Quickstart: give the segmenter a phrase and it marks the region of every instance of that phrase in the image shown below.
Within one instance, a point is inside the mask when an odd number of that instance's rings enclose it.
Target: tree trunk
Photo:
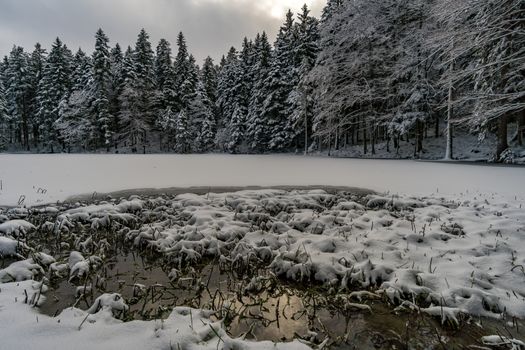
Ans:
[[[305,146],[304,155],[307,155],[308,153],[308,124],[307,103],[307,99],[306,92],[303,92],[304,96],[304,102],[303,100],[304,106],[304,128],[305,138]]]
[[[366,155],[368,153],[367,136],[367,132],[366,121],[363,120],[363,153]]]
[[[525,119],[525,109],[517,118],[517,130],[518,128],[517,141],[519,146],[523,146],[523,135]]]
[[[447,136],[445,160],[453,160],[453,128],[452,124],[453,110],[452,104],[453,100],[453,90],[452,83],[450,83],[449,88],[448,95],[447,118],[446,134]],[[450,69],[453,70],[453,68]]]
[[[372,147],[372,155],[375,155],[376,153],[376,135],[376,131],[375,126],[372,131],[371,139]]]
[[[498,130],[497,134],[498,138],[496,154],[496,161],[499,161],[500,157],[504,151],[508,149],[508,116],[505,114],[498,119]]]
[[[329,132],[328,143],[328,156],[332,155],[331,154],[331,131]]]
[[[424,128],[421,121],[419,120],[417,120],[417,146],[416,151],[418,154],[422,152],[423,150],[423,142],[424,132]]]

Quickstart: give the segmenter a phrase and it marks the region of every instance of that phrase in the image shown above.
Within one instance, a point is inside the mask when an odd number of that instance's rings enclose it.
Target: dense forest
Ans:
[[[447,135],[447,158],[452,158],[454,129],[460,129],[483,138],[492,133],[498,138],[493,160],[502,161],[513,155],[508,143],[522,144],[525,116],[525,0],[329,0],[320,19],[314,18],[306,6],[296,15],[289,11],[273,44],[264,32],[251,39],[245,38],[239,49],[232,47],[218,63],[208,56],[200,67],[190,53],[183,32],[178,35],[176,51],[162,38],[154,50],[146,30],[141,30],[134,47],[123,48],[117,44],[112,45],[102,29],[96,31],[94,52],[89,55],[80,49],[74,53],[57,37],[49,51],[37,43],[31,53],[16,45],[0,64],[0,149],[12,151],[59,152],[156,152],[201,153],[210,152],[255,153],[332,150],[352,145],[361,145],[365,154],[375,154],[377,143],[384,143],[394,153],[403,139],[415,141],[414,155],[423,152],[426,138]]]

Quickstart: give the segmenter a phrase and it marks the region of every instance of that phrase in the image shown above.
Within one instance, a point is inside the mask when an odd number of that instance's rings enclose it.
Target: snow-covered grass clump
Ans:
[[[524,237],[525,210],[518,201],[501,200],[497,197],[478,195],[464,201],[430,197],[414,197],[383,195],[369,195],[363,198],[344,192],[330,194],[322,190],[303,191],[259,190],[206,195],[184,194],[171,198],[164,197],[105,202],[61,210],[54,222],[42,223],[41,229],[67,232],[78,223],[86,223],[93,229],[112,228],[135,246],[159,252],[176,266],[193,265],[214,257],[240,271],[256,264],[267,266],[278,277],[302,283],[317,283],[336,290],[358,290],[367,289],[380,291],[396,304],[408,299],[423,308],[442,307],[453,308],[466,314],[490,317],[513,316],[525,318],[525,252]],[[71,279],[89,272],[89,267],[97,262],[97,257],[84,258],[80,253],[72,252],[69,263]],[[78,244],[78,249],[95,244],[89,238]]]
[[[96,232],[106,232],[138,249],[154,253],[174,268],[168,277],[177,281],[183,268],[218,261],[219,267],[240,274],[255,267],[269,270],[274,277],[308,287],[317,286],[336,298],[344,309],[370,312],[367,300],[382,299],[396,306],[396,311],[407,310],[432,316],[444,324],[457,326],[472,315],[501,319],[509,317],[525,318],[525,209],[520,201],[494,195],[471,193],[468,198],[404,196],[385,194],[357,194],[343,191],[330,193],[323,190],[275,190],[267,189],[227,193],[185,194],[174,196],[133,196],[126,199],[58,204],[51,209],[5,210],[4,227],[28,227],[2,234],[5,249],[20,260],[0,271],[0,281],[11,282],[39,278],[48,270],[48,277],[59,276],[80,281],[100,266],[108,251],[108,241],[97,236]],[[40,324],[59,334],[82,324],[80,339],[101,334],[103,339],[111,333],[124,334],[133,333],[130,349],[134,349],[146,339],[155,336],[161,349],[176,340],[185,344],[202,343],[214,348],[219,344],[225,348],[255,348],[255,344],[229,338],[220,325],[210,320],[211,315],[202,310],[175,309],[167,320],[147,323],[135,321],[122,324],[113,316],[126,310],[126,304],[117,294],[111,293],[99,297],[86,312],[68,308],[59,317],[60,325],[48,318],[40,319]],[[69,252],[66,261],[22,245],[28,234],[49,236]],[[9,283],[1,286],[2,290],[25,295],[30,285]],[[0,293],[0,306],[27,298]],[[254,278],[245,288],[245,292],[261,289],[261,280]],[[76,289],[79,295],[90,292],[85,286]],[[293,343],[285,346],[303,348],[303,343]],[[274,345],[258,343],[262,350]],[[159,327],[167,327],[171,332],[159,332]]]
[[[157,220],[125,233],[126,238],[138,246],[147,246],[164,254],[180,265],[197,263],[206,257],[219,257],[239,269],[248,268],[253,263],[266,263],[277,276],[298,282],[316,282],[339,290],[370,289],[382,290],[393,302],[399,303],[405,300],[416,300],[421,307],[446,306],[468,314],[492,317],[498,317],[505,313],[519,317],[525,317],[525,252],[523,248],[525,212],[520,203],[498,202],[497,198],[480,196],[468,201],[448,201],[444,199],[370,195],[359,203],[344,195],[332,195],[322,191],[278,191],[266,190],[240,192],[231,194],[179,195],[174,200],[152,199],[146,206],[153,208],[148,215],[157,216]]]

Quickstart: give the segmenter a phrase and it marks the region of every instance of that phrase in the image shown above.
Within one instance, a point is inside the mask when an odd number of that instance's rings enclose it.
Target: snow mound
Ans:
[[[24,220],[11,220],[0,224],[0,234],[4,235],[8,235],[15,236],[24,235],[28,232],[35,229],[35,226],[28,222]]]

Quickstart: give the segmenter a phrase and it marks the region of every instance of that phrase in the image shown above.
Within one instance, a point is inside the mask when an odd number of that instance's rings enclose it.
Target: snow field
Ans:
[[[522,184],[525,177],[525,168],[434,163],[403,160],[373,160],[343,159],[289,156],[177,155],[18,155],[0,154],[0,205],[16,206],[20,202],[25,205],[40,205],[64,200],[71,196],[82,194],[100,194],[115,191],[146,188],[159,188],[201,186],[206,187],[227,186],[344,186],[366,188],[377,191],[413,195],[453,195],[460,197],[477,192],[489,194],[494,193],[511,198],[525,199],[525,188]]]

